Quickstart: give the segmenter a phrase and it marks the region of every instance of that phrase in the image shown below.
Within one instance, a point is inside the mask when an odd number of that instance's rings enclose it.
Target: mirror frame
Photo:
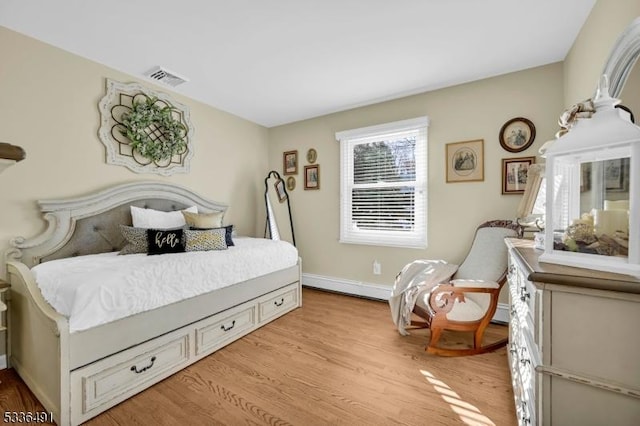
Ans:
[[[269,180],[271,177],[275,178],[276,182],[280,181],[283,185],[281,189],[284,193],[284,196],[280,202],[286,202],[289,216],[289,223],[291,228],[292,244],[296,247],[295,235],[291,211],[290,201],[285,182],[277,171],[273,170],[269,172],[264,180],[265,186],[264,198],[266,210],[266,220],[264,236],[274,240],[274,229],[278,229],[277,225],[275,222],[275,217],[273,217],[269,200]],[[275,239],[279,239],[279,235],[278,237]]]
[[[532,215],[533,208],[539,192],[542,182],[545,177],[545,164],[533,164],[528,168],[527,175],[527,181],[525,186],[524,193],[517,210],[517,218],[522,219],[526,219]]]
[[[614,98],[619,98],[621,94],[627,79],[640,55],[640,17],[636,17],[617,39],[601,73],[608,76],[609,82],[609,94]]]

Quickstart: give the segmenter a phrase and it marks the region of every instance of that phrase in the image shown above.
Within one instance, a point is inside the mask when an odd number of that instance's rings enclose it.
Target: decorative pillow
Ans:
[[[187,225],[194,228],[207,229],[218,228],[222,227],[222,223],[224,212],[202,213],[194,213],[187,211],[182,211],[185,220]]]
[[[220,229],[225,229],[225,241],[227,246],[230,247],[235,245],[232,238],[234,234],[233,227],[233,225],[229,225],[219,228],[200,228],[192,226],[189,228],[192,230],[199,230]]]
[[[185,252],[184,229],[180,228],[178,229],[146,229],[148,242],[148,254],[150,255]]]
[[[148,209],[130,206],[133,227],[142,228],[167,229],[181,227],[186,225],[184,217],[181,211],[166,212],[152,209]],[[197,213],[197,206],[193,206],[183,211]]]
[[[118,254],[123,255],[141,253],[146,253],[148,248],[147,235],[147,229],[143,228],[137,228],[124,225],[120,225],[120,230],[127,243]]]
[[[186,242],[186,246],[185,248],[187,252],[194,251],[227,250],[227,245],[225,240],[226,228],[215,228],[217,229],[199,230],[194,230],[192,229],[184,231]]]
[[[227,246],[234,246],[234,243],[232,237],[234,233],[233,226],[234,225],[229,225],[224,227],[225,229],[225,238]]]

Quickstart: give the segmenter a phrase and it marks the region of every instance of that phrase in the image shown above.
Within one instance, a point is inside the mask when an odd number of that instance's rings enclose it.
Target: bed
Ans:
[[[206,199],[181,186],[162,182],[138,182],[116,186],[84,197],[62,200],[39,201],[39,206],[48,225],[42,233],[32,238],[15,238],[6,254],[7,268],[11,289],[8,299],[9,313],[8,361],[48,411],[52,412],[57,424],[79,424],[89,419],[301,305],[301,262],[296,253],[294,263],[258,274],[240,276],[241,282],[229,283],[211,290],[202,289],[178,300],[162,302],[116,319],[108,318],[87,326],[73,323],[75,317],[61,314],[48,303],[36,281],[34,270],[42,277],[42,266],[63,265],[56,268],[71,273],[78,263],[95,256],[114,270],[121,258],[131,262],[142,254],[120,257],[117,253],[125,243],[118,225],[131,225],[131,206],[163,211],[177,211],[195,205],[199,212],[225,212],[226,206]],[[248,245],[252,239],[235,238],[239,246]],[[166,254],[164,258],[186,254]],[[164,292],[160,287],[155,294]]]

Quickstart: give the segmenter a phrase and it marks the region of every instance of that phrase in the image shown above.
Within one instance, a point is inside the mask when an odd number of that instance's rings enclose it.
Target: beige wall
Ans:
[[[334,114],[269,129],[270,148],[269,163],[273,169],[282,170],[282,151],[298,149],[301,161],[297,187],[291,195],[297,241],[303,260],[304,272],[370,283],[391,284],[395,275],[407,261],[417,258],[442,258],[456,263],[463,258],[476,225],[484,220],[495,218],[513,218],[520,196],[500,195],[501,158],[536,155],[538,147],[556,133],[558,116],[565,107],[593,95],[598,78],[613,44],[621,32],[640,12],[639,0],[598,0],[564,62]],[[334,132],[414,117],[428,115],[432,121],[429,131],[428,169],[429,180],[429,247],[425,250],[400,249],[339,244],[339,145],[334,139]],[[445,143],[478,138],[485,138],[485,182],[446,184],[444,177]],[[537,129],[536,143],[523,153],[513,154],[500,149],[497,138],[498,129],[506,120],[517,115],[532,119]],[[302,170],[305,163],[305,153],[310,147],[317,148],[321,173],[321,191],[304,191]],[[375,259],[382,263],[382,276],[372,275],[372,264]]]
[[[562,65],[558,63],[343,112],[269,129],[270,148],[269,163],[276,170],[282,170],[282,152],[297,149],[300,154],[300,170],[306,164],[306,151],[312,147],[317,149],[321,175],[321,189],[317,191],[303,190],[303,175],[301,170],[296,177],[298,184],[291,197],[297,243],[303,259],[304,272],[318,275],[378,284],[392,284],[396,274],[408,262],[416,258],[443,259],[453,262],[461,261],[469,247],[476,226],[489,219],[513,219],[521,195],[501,195],[501,159],[506,158],[535,156],[539,147],[556,132],[557,117],[563,108]],[[339,243],[339,144],[335,140],[335,132],[415,117],[429,115],[431,123],[428,133],[428,244],[427,250],[389,248]],[[445,143],[484,138],[485,158],[485,178],[483,182],[445,183]],[[505,121],[518,116],[529,118],[537,128],[536,142],[524,152],[513,154],[502,149],[498,140],[498,132]],[[375,259],[382,263],[382,275],[372,275],[372,264]]]
[[[636,124],[640,125],[640,63],[637,63],[631,72],[619,97],[622,104],[630,108],[634,115]]]
[[[207,197],[231,205],[225,221],[235,224],[241,233],[255,235],[258,219],[255,212],[261,210],[260,181],[267,170],[268,133],[266,128],[171,92],[174,99],[189,106],[195,131],[194,154],[190,174],[178,174],[168,177],[135,173],[122,166],[106,165],[105,150],[97,135],[100,119],[97,104],[105,92],[105,77],[124,82],[136,81],[133,77],[0,27],[0,50],[3,54],[0,81],[0,140],[21,146],[26,150],[27,158],[6,170],[0,177],[3,207],[0,211],[0,249],[7,247],[9,238],[18,235],[29,237],[43,229],[44,223],[39,216],[35,200],[79,195],[116,184],[136,180],[162,180],[187,186]],[[171,93],[166,88],[154,86],[156,90]]]
[[[591,97],[595,92],[599,78],[613,45],[621,33],[636,17],[640,16],[640,0],[598,0],[564,61],[564,105],[568,106]]]
[[[81,195],[116,184],[139,180],[162,180],[184,185],[207,197],[231,205],[225,222],[236,224],[239,233],[253,235],[263,233],[257,224],[265,224],[261,196],[261,180],[268,170],[267,165],[268,134],[266,128],[173,93],[174,99],[189,106],[195,131],[195,150],[190,173],[165,177],[134,173],[123,167],[105,164],[105,148],[97,137],[100,120],[97,104],[105,92],[105,77],[128,83],[135,78],[0,27],[0,141],[22,146],[28,157],[0,174],[0,252],[4,252],[11,238],[17,236],[31,237],[44,229],[44,221],[40,218],[35,200]],[[0,261],[0,277],[4,276],[4,263]],[[4,338],[0,342],[0,354],[4,353]],[[169,92],[165,87],[153,87],[158,91]]]

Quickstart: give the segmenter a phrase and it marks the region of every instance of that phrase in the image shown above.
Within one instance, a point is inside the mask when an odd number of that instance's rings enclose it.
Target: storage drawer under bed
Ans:
[[[70,378],[72,401],[71,424],[78,424],[83,422],[158,382],[201,358],[238,339],[266,323],[290,311],[299,305],[299,283],[293,283],[272,292],[189,325],[137,346],[113,355],[72,371]]]
[[[263,300],[259,301],[258,305],[259,319],[260,323],[273,319],[289,311],[294,307],[298,305],[298,287],[296,284],[292,284],[268,296]]]
[[[71,405],[77,409],[81,408],[81,412],[71,413],[73,423],[79,423],[93,416],[91,412],[95,410],[99,412],[120,402],[167,377],[188,365],[190,356],[190,342],[193,338],[193,332],[188,329],[180,329],[159,338],[71,372],[71,387],[81,392],[72,392],[76,398],[82,399]]]
[[[196,328],[196,347],[195,352],[197,356],[209,353],[221,347],[254,329],[256,325],[256,308],[254,303],[247,307],[246,304],[224,312],[204,321],[202,325]]]

